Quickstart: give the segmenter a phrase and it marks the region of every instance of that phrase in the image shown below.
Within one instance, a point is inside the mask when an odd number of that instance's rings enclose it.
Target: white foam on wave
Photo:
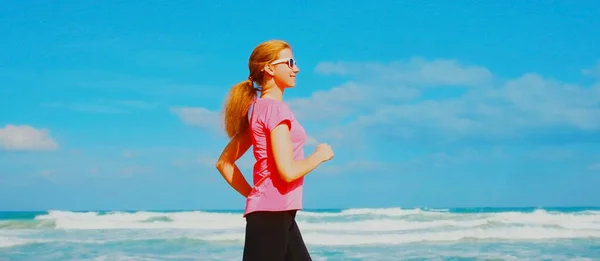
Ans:
[[[160,213],[142,212],[129,213],[119,212],[101,215],[93,212],[83,213],[53,211],[46,215],[35,217],[40,220],[54,220],[56,228],[61,229],[202,229],[209,230],[240,229],[245,227],[245,220],[238,214],[199,212]],[[372,219],[343,222],[333,220],[313,222],[303,221],[299,217],[299,222],[305,229],[329,231],[345,231],[349,230],[360,231],[379,231],[402,230],[433,228],[446,226],[457,227],[472,227],[486,224],[487,220],[440,220],[416,222],[397,219]],[[315,217],[322,213],[309,212],[307,216]],[[324,217],[330,213],[323,213]]]
[[[323,245],[348,245],[397,244],[419,242],[441,242],[465,240],[532,240],[555,239],[594,238],[600,241],[600,212],[585,211],[572,213],[551,212],[540,210],[529,212],[469,213],[451,213],[444,210],[409,209],[390,208],[392,209],[351,209],[335,213],[299,212],[298,221],[308,244]],[[194,239],[212,242],[234,241],[239,242],[243,241],[245,221],[240,213],[219,213],[198,211],[163,213],[165,212],[113,212],[104,214],[93,212],[50,211],[47,215],[36,216],[36,220],[54,223],[57,231],[67,230],[80,232],[67,234],[77,238],[51,239],[55,241],[77,242],[95,244],[116,241],[155,240],[168,240],[182,238]],[[14,237],[3,232],[0,237],[0,246],[8,247],[35,242],[36,229],[28,229],[33,233],[24,238]],[[83,242],[78,235],[87,237]]]
[[[2,236],[1,238],[0,236],[0,248],[6,248],[35,243],[41,242],[45,242],[45,240],[31,239],[27,239],[15,237],[6,237]]]
[[[120,253],[117,253],[113,254],[107,254],[94,257],[77,259],[76,261],[154,261],[161,260],[153,257],[149,257],[138,255],[128,255]]]
[[[49,211],[47,215],[36,216],[36,220],[54,220],[56,229],[159,229],[163,228],[174,229],[233,229],[243,227],[244,223],[239,214],[218,213],[204,212],[199,211],[166,213],[156,212],[115,212],[104,214],[100,214],[96,212]],[[160,219],[165,218],[166,220]]]
[[[544,210],[536,210],[530,213],[514,212],[508,212],[496,213],[488,218],[492,221],[510,224],[536,225],[557,226],[572,229],[600,229],[600,212],[565,213],[557,212],[548,212]]]
[[[422,210],[382,209],[352,209],[336,213],[299,212],[298,221],[304,229],[319,231],[399,231],[421,229],[440,229],[452,228],[461,229],[481,227],[510,227],[514,226],[535,227],[545,226],[566,229],[600,230],[600,213],[583,212],[579,213],[558,213],[539,210],[532,212],[511,212],[489,213],[452,213]],[[115,212],[104,214],[93,212],[50,211],[47,215],[39,215],[36,220],[53,220],[57,229],[192,229],[215,230],[240,229],[244,228],[245,221],[240,214],[205,212],[199,211],[166,213],[156,212]],[[341,216],[359,216],[349,220],[336,219]]]
[[[413,209],[391,208],[355,208],[343,210],[339,212],[311,212],[303,211],[299,213],[300,216],[315,217],[334,217],[357,216],[379,216],[398,217],[412,215],[436,215],[446,213],[450,210],[446,209],[423,209],[419,208]]]
[[[517,240],[515,241],[530,240],[565,239],[596,237],[594,238],[600,238],[600,231],[573,231],[557,229],[533,228],[510,228],[502,229],[499,228],[495,229],[472,229],[452,231],[428,232],[417,232],[401,234],[379,234],[375,235],[347,234],[315,233],[313,232],[303,233],[304,240],[308,244],[314,245],[335,246],[368,245],[388,245],[423,242],[449,242],[463,240]],[[228,233],[224,234],[200,237],[196,239],[212,241],[242,241],[244,237],[244,233]]]

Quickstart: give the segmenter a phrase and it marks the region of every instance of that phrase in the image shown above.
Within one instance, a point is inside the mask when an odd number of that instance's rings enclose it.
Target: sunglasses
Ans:
[[[290,68],[294,68],[297,65],[295,59],[293,58],[282,58],[284,59],[279,59],[272,62],[271,64],[275,64],[286,63]]]

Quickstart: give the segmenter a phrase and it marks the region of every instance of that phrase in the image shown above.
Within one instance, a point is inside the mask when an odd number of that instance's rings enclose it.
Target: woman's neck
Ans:
[[[273,85],[272,85],[262,91],[260,97],[263,98],[268,98],[280,101],[282,101],[283,97],[283,90],[278,87],[279,86]]]

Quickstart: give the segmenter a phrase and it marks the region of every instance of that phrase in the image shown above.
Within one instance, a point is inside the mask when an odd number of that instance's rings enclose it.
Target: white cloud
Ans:
[[[600,61],[597,61],[595,65],[593,67],[585,69],[582,70],[582,73],[587,76],[600,78]]]
[[[518,130],[535,129],[553,127],[570,128],[583,131],[591,131],[600,129],[600,96],[594,96],[594,89],[588,89],[546,80],[536,74],[527,74],[515,80],[512,80],[497,88],[487,88],[472,90],[460,98],[438,101],[420,101],[415,103],[386,106],[371,115],[359,117],[355,123],[364,126],[382,125],[389,126],[399,126],[412,129],[412,133],[423,130],[434,131],[438,130],[449,134],[464,135],[515,134]]]
[[[0,144],[4,150],[55,150],[59,147],[57,143],[50,135],[48,130],[44,129],[38,129],[25,125],[13,125],[9,124],[0,130]]]
[[[399,82],[410,84],[429,85],[458,85],[473,86],[488,83],[492,78],[492,73],[486,68],[478,66],[469,66],[463,65],[454,60],[440,59],[429,61],[419,57],[415,57],[407,61],[396,61],[388,63],[370,62],[323,62],[317,65],[315,69],[317,72],[325,74],[333,74],[362,77],[390,83]]]
[[[600,130],[600,85],[584,87],[545,78],[533,73],[527,73],[518,78],[505,81],[493,78],[491,73],[485,68],[476,66],[462,66],[457,62],[445,60],[437,60],[429,62],[418,59],[414,59],[408,62],[376,63],[322,63],[315,69],[321,73],[346,75],[349,79],[347,83],[327,91],[317,91],[309,98],[295,100],[291,102],[300,115],[311,116],[331,122],[340,117],[350,117],[352,122],[331,128],[321,134],[328,138],[359,137],[375,136],[381,134],[407,140],[436,140],[440,139],[451,140],[467,137],[489,138],[498,136],[513,137],[541,130],[556,128],[563,130],[590,132]],[[451,95],[445,95],[440,86],[451,85],[464,88]]]
[[[182,122],[188,125],[197,126],[206,130],[212,131],[218,133],[224,133],[221,122],[221,118],[218,112],[212,111],[202,107],[174,107],[170,109],[174,113],[182,120]]]
[[[372,111],[382,104],[386,104],[410,100],[417,98],[420,94],[419,90],[401,85],[395,85],[383,86],[359,84],[353,81],[349,81],[339,86],[336,86],[326,91],[317,91],[307,98],[299,98],[293,99],[288,102],[296,115],[303,120],[321,119],[339,119],[350,116],[360,112]]]
[[[305,145],[308,146],[315,146],[319,144],[319,142],[315,137],[308,135],[306,139],[306,141]]]

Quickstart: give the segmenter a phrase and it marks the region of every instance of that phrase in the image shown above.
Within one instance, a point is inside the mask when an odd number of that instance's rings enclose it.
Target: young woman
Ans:
[[[225,105],[225,130],[231,139],[216,164],[217,168],[226,181],[246,199],[246,207],[243,215],[246,219],[246,229],[243,261],[311,260],[310,256],[295,220],[296,211],[302,209],[304,176],[324,162],[333,158],[333,151],[328,144],[319,144],[311,155],[304,157],[305,131],[286,103],[282,101],[284,90],[295,86],[296,76],[299,71],[289,44],[278,39],[262,43],[255,48],[249,59],[249,80],[237,84],[231,90]],[[256,160],[253,170],[253,180],[254,188],[250,186],[235,163],[249,148],[253,145],[253,153]],[[261,97],[256,97],[259,90]],[[255,82],[259,88],[254,87]]]

